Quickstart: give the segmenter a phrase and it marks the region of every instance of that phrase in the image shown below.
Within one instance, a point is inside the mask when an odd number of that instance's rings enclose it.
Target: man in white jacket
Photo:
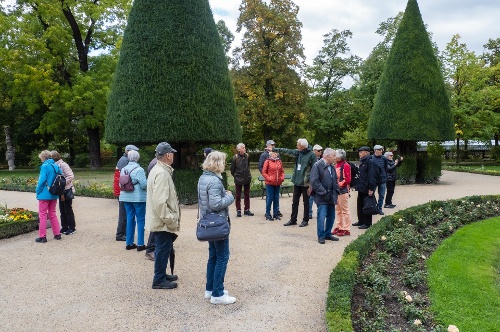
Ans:
[[[166,270],[171,250],[173,250],[173,243],[180,229],[180,212],[177,194],[172,177],[173,169],[171,166],[174,160],[174,154],[176,151],[166,141],[158,144],[156,150],[157,163],[152,169],[148,178],[146,206],[146,229],[151,232],[155,232],[155,252],[154,275],[152,289],[172,289],[178,287],[175,281],[179,278],[175,275],[167,275]]]

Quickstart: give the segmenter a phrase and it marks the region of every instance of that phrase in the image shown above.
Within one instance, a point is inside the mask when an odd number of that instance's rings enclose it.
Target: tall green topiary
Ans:
[[[224,52],[213,17],[208,0],[135,0],[131,10],[108,103],[105,136],[109,142],[120,144],[154,144],[165,140],[179,148],[187,148],[186,154],[193,152],[193,146],[197,143],[235,143],[241,139],[241,131],[226,60]]]
[[[428,34],[425,28],[416,0],[409,0],[404,15],[400,24],[381,77],[380,85],[374,103],[374,108],[369,120],[368,131],[368,138],[375,140],[397,140],[400,154],[416,153],[416,141],[438,141],[454,139],[453,122],[449,99],[442,74]]]

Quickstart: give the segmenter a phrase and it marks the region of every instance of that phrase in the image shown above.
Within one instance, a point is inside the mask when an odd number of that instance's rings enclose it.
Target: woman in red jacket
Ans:
[[[280,186],[284,180],[284,171],[282,163],[277,152],[270,152],[269,157],[264,163],[262,171],[262,174],[265,180],[266,188],[266,220],[280,219],[279,214],[279,206]],[[273,206],[273,215],[272,217],[270,211],[271,207],[271,203]]]

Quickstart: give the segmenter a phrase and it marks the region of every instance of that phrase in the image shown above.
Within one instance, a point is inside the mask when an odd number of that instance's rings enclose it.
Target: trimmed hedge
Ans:
[[[8,238],[33,231],[38,229],[38,213],[32,213],[34,217],[30,220],[26,221],[13,221],[8,223],[4,223],[0,224],[0,239]]]
[[[397,223],[405,222],[414,225],[416,230],[427,227],[430,223],[441,222],[436,215],[435,211],[448,207],[452,213],[447,215],[442,222],[451,223],[455,229],[473,222],[500,215],[500,195],[490,195],[488,196],[472,196],[454,200],[444,201],[432,201],[428,203],[399,211],[393,215],[384,217],[367,231],[346,247],[342,259],[331,273],[327,299],[326,318],[328,330],[332,332],[344,332],[353,331],[351,316],[351,306],[353,289],[360,264],[372,252],[382,235],[393,229],[397,228]],[[470,209],[458,208],[469,205]]]

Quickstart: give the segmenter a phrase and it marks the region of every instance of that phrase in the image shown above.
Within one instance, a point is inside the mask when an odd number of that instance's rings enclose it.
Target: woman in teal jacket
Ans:
[[[39,203],[39,237],[35,239],[36,242],[41,243],[47,243],[46,234],[47,215],[49,217],[54,239],[59,240],[61,239],[60,228],[56,213],[56,208],[58,196],[50,193],[49,188],[58,173],[62,173],[59,167],[51,157],[50,151],[44,150],[38,155],[42,163],[40,167],[40,172],[36,189],[36,197]]]

